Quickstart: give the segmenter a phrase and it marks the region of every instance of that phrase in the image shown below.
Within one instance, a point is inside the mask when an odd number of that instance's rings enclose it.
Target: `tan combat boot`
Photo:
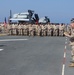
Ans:
[[[74,63],[70,63],[69,66],[70,67],[74,67]]]

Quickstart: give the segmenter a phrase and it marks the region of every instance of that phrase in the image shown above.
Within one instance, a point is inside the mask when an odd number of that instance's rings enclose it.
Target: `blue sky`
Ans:
[[[15,13],[17,13],[24,12],[28,10],[28,9],[32,9],[33,10],[37,13],[38,13],[38,14],[40,18],[44,16],[48,16],[49,17],[51,22],[62,23],[62,22],[65,23],[70,23],[71,18],[73,18],[74,16],[74,0],[0,0],[0,22],[3,21],[4,21],[4,17],[8,18],[10,10],[12,10],[13,15]]]

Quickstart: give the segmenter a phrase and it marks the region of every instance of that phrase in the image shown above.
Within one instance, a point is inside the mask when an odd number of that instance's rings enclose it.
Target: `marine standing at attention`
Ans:
[[[70,44],[69,44],[71,47],[71,54],[72,60],[69,66],[72,67],[74,67],[74,22],[71,22],[70,26],[70,30],[66,32],[64,32],[65,36],[69,37],[70,41]]]

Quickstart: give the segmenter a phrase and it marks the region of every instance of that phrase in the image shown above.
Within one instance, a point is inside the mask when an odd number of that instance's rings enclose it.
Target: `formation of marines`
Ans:
[[[69,44],[71,47],[71,55],[72,59],[70,65],[68,66],[73,67],[74,67],[74,22],[69,25],[61,24],[56,25],[54,24],[7,24],[6,26],[2,25],[0,25],[0,33],[2,33],[6,31],[7,34],[10,35],[18,35],[31,36],[65,36],[69,37],[70,41],[70,44]]]
[[[9,25],[9,23],[6,28],[7,28],[7,31],[8,35],[18,35],[31,36],[64,36],[64,32],[66,31],[66,25],[62,24],[58,25],[46,24],[13,24]]]

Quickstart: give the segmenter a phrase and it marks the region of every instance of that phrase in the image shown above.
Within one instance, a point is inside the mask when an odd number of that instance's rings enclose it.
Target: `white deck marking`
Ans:
[[[65,75],[65,67],[66,57],[66,53],[67,45],[66,47],[67,43],[67,36],[66,38],[65,47],[64,51],[63,62],[62,71],[62,75]]]
[[[64,58],[66,58],[66,52],[64,52]]]
[[[5,49],[0,49],[0,51],[3,51]]]
[[[62,75],[64,75],[65,71],[65,67],[66,57],[66,44],[65,47],[63,59],[63,63],[62,70]]]
[[[29,40],[27,39],[4,39],[0,40],[1,41],[18,41]],[[5,49],[0,49],[0,51],[3,51]]]
[[[66,50],[66,45],[65,48]]]
[[[29,40],[27,39],[4,39],[0,40],[1,41],[18,41]]]
[[[63,64],[62,71],[62,75],[64,75],[65,69],[65,64]]]

